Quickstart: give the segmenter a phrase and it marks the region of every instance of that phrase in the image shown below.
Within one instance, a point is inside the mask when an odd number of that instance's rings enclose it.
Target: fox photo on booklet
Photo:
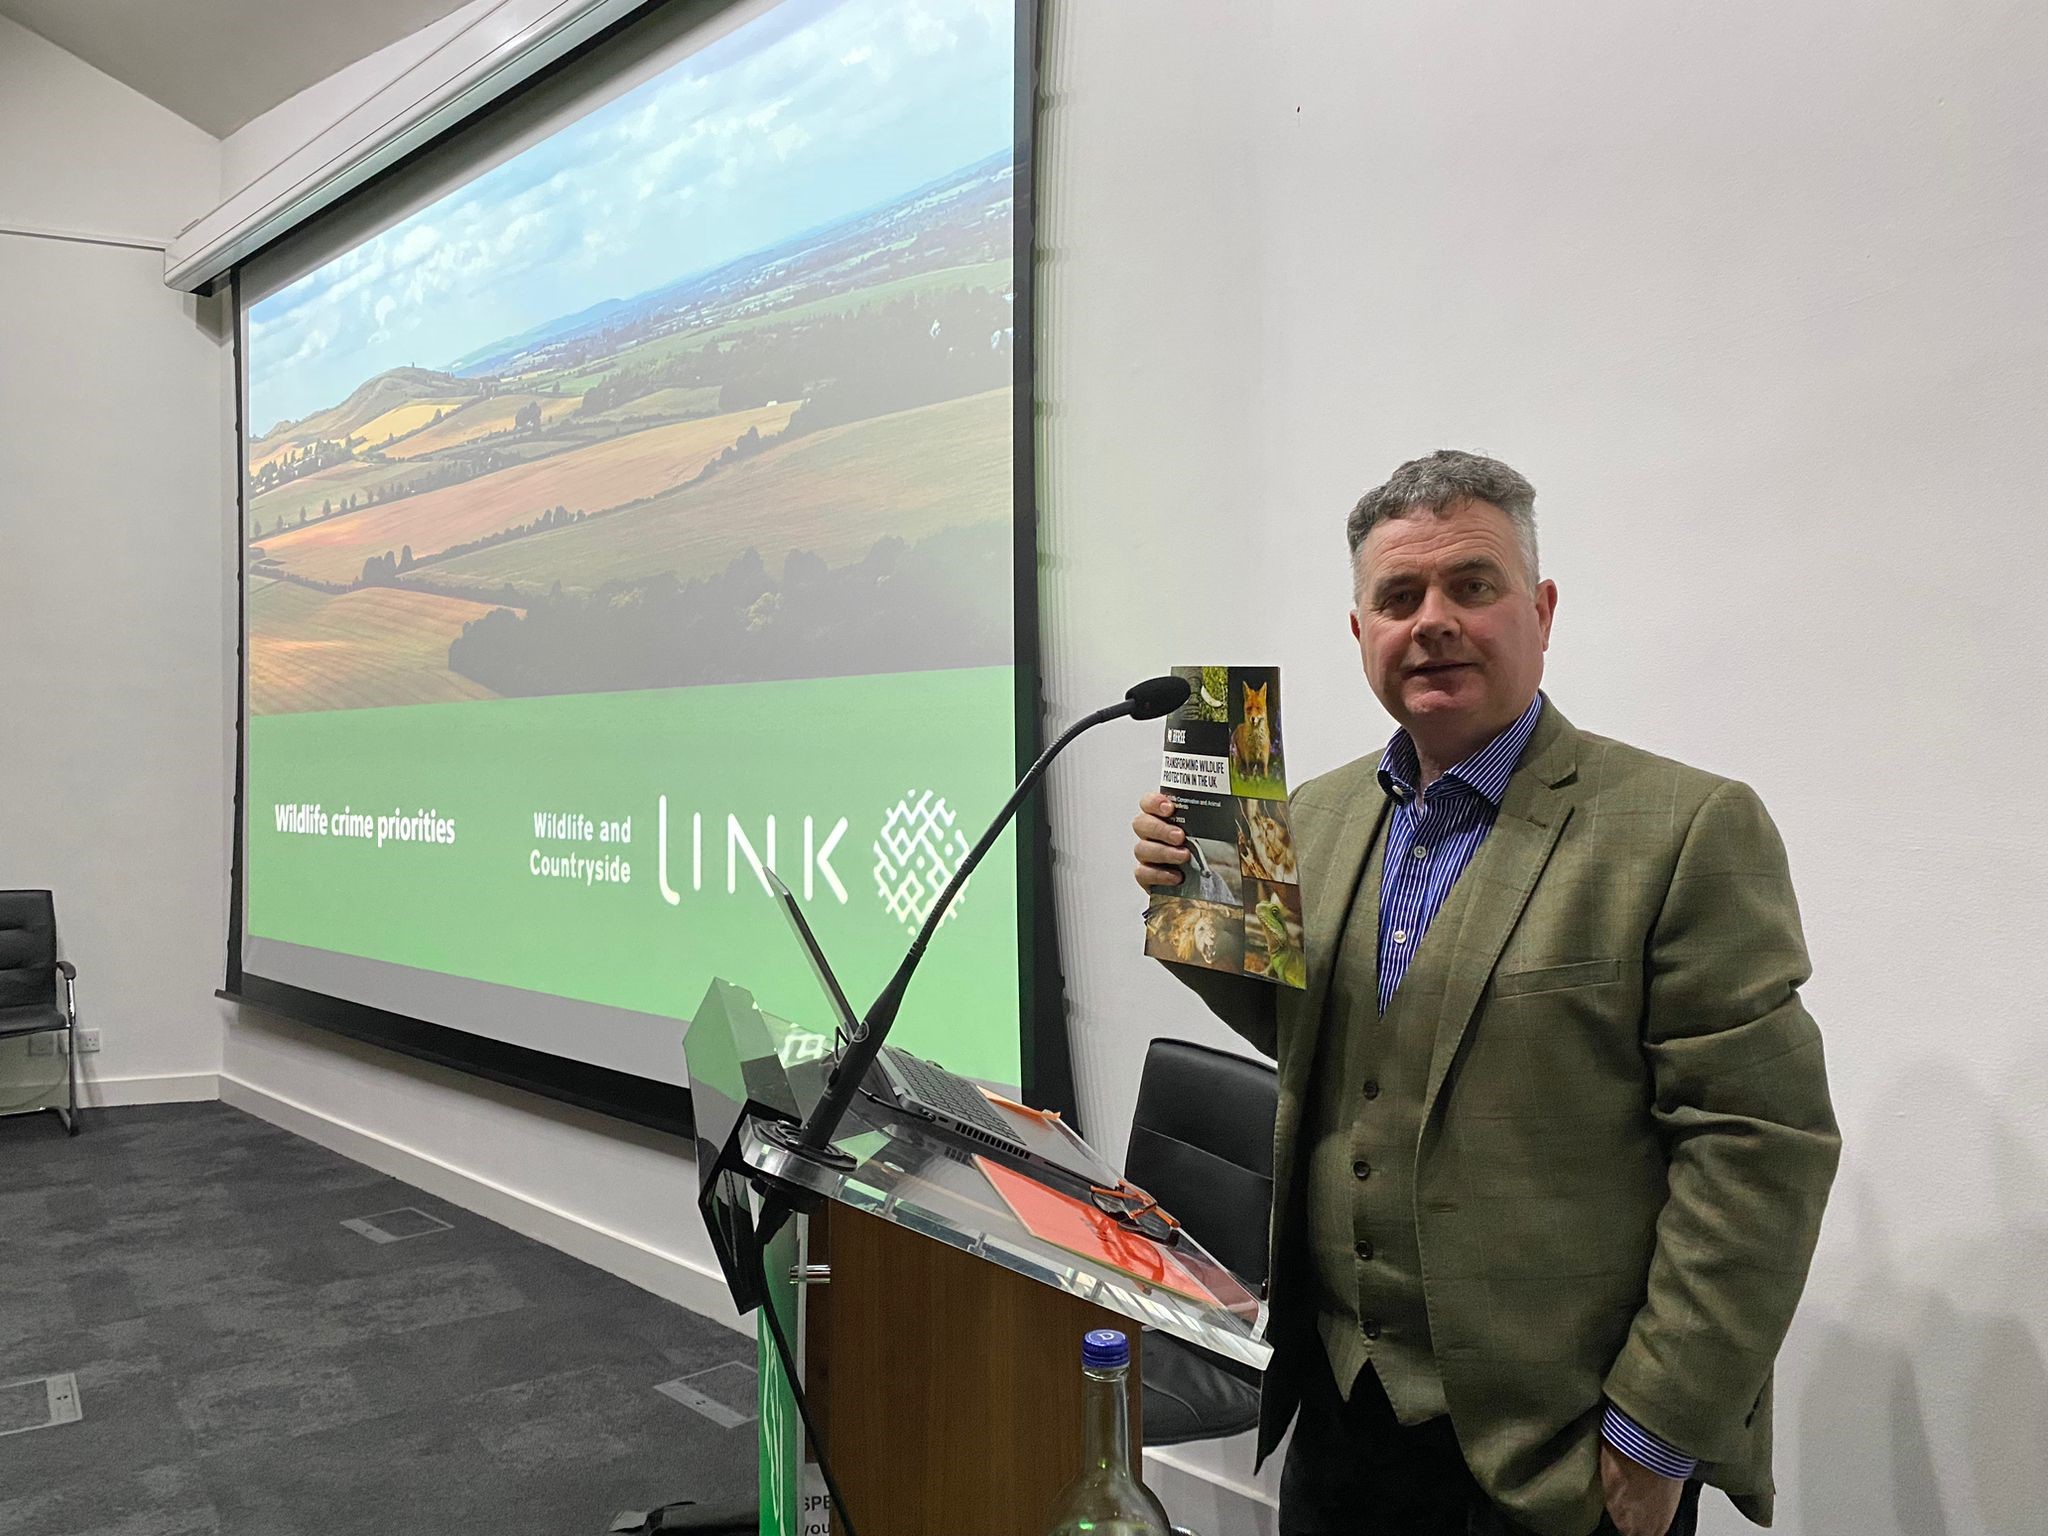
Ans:
[[[1306,970],[1298,873],[1288,818],[1277,668],[1208,666],[1173,669],[1191,685],[1188,700],[1166,719],[1160,786],[1175,804],[1174,820],[1185,831],[1190,855],[1181,886],[1153,891],[1146,916],[1145,953],[1164,960],[1250,976],[1295,988],[1306,987]]]

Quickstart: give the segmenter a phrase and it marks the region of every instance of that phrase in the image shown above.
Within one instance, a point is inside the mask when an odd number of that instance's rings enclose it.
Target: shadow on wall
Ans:
[[[1854,1532],[1859,1536],[2038,1536],[2048,1528],[2048,1368],[2037,1333],[2048,1314],[2048,1169],[1982,1089],[1961,1080],[1932,1085],[1924,1074],[1910,1087],[1913,1101],[1975,1107],[1969,1130],[1988,1140],[1990,1188],[1956,1189],[1953,1203],[1930,1216],[1945,1225],[1975,1219],[1977,1230],[1935,1248],[1914,1244],[1902,1265],[1887,1240],[1899,1217],[1862,1192],[1844,1225],[1855,1230],[1863,1270],[1849,1302],[1859,1319],[1818,1329],[1805,1346],[1811,1364],[1797,1408],[1801,1447],[1798,1485],[1781,1490],[1782,1504],[1808,1533]],[[1987,1205],[1995,1223],[1983,1229]]]

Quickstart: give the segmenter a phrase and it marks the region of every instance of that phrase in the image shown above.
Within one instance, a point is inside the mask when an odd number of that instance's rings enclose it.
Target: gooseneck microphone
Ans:
[[[881,1049],[922,955],[959,891],[1057,755],[1079,735],[1097,725],[1116,718],[1155,719],[1171,713],[1191,695],[1189,681],[1170,675],[1152,678],[1131,687],[1123,701],[1091,713],[1067,728],[1029,767],[986,831],[959,865],[934,904],[894,975],[869,1009],[828,1080],[826,1091],[804,1123],[793,1128],[781,1123],[764,1127],[762,1133],[795,1156],[823,1165],[850,1168],[854,1163],[830,1143]],[[825,1448],[818,1439],[795,1361],[772,1301],[765,1301],[769,1288],[767,1257],[769,1244],[794,1210],[787,1192],[771,1188],[764,1197],[753,1235],[753,1257],[764,1302],[763,1309],[784,1372],[841,1521],[853,1532],[853,1519],[831,1471]]]
[[[778,1134],[775,1139],[799,1155],[823,1161],[837,1161],[830,1142],[880,1050],[897,1015],[911,979],[927,947],[959,891],[1053,761],[1078,736],[1097,725],[1126,716],[1144,721],[1168,715],[1188,699],[1192,687],[1186,678],[1169,675],[1147,679],[1128,690],[1124,700],[1086,715],[1069,727],[1032,763],[982,836],[963,859],[932,907],[894,975],[869,1009],[829,1079],[826,1092],[801,1127]]]

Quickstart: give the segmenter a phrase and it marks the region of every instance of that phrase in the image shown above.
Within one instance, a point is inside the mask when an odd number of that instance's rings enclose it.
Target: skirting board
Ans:
[[[753,1323],[736,1314],[719,1273],[683,1257],[656,1249],[461,1168],[336,1119],[227,1074],[221,1074],[219,1096],[224,1102],[363,1164],[483,1216],[750,1337]]]
[[[1277,1509],[1272,1497],[1250,1483],[1192,1463],[1209,1449],[1203,1445],[1146,1449],[1143,1456],[1145,1480],[1164,1504],[1176,1524],[1206,1536],[1277,1536]]]
[[[81,1070],[78,1082],[78,1098],[81,1109],[166,1103],[209,1102],[220,1098],[220,1077],[215,1073],[166,1074],[108,1078],[98,1077],[88,1067]],[[63,1101],[63,1085],[58,1083],[55,1102]]]

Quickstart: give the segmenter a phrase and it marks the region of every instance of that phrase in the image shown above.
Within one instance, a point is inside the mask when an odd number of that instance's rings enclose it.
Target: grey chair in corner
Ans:
[[[45,1106],[57,1114],[71,1136],[81,1130],[77,1108],[75,967],[57,957],[53,897],[49,890],[0,890],[0,1040],[55,1032],[64,1034],[68,1096],[67,1107]],[[62,978],[63,1002],[57,1002],[57,981]]]
[[[1271,1065],[1184,1041],[1155,1038],[1148,1048],[1126,1160],[1125,1175],[1159,1201],[1205,1248],[1257,1292],[1266,1280],[1277,1076]],[[1259,1372],[1152,1330],[1146,1335],[1142,1357],[1144,1443],[1163,1446],[1230,1436],[1257,1427]]]

